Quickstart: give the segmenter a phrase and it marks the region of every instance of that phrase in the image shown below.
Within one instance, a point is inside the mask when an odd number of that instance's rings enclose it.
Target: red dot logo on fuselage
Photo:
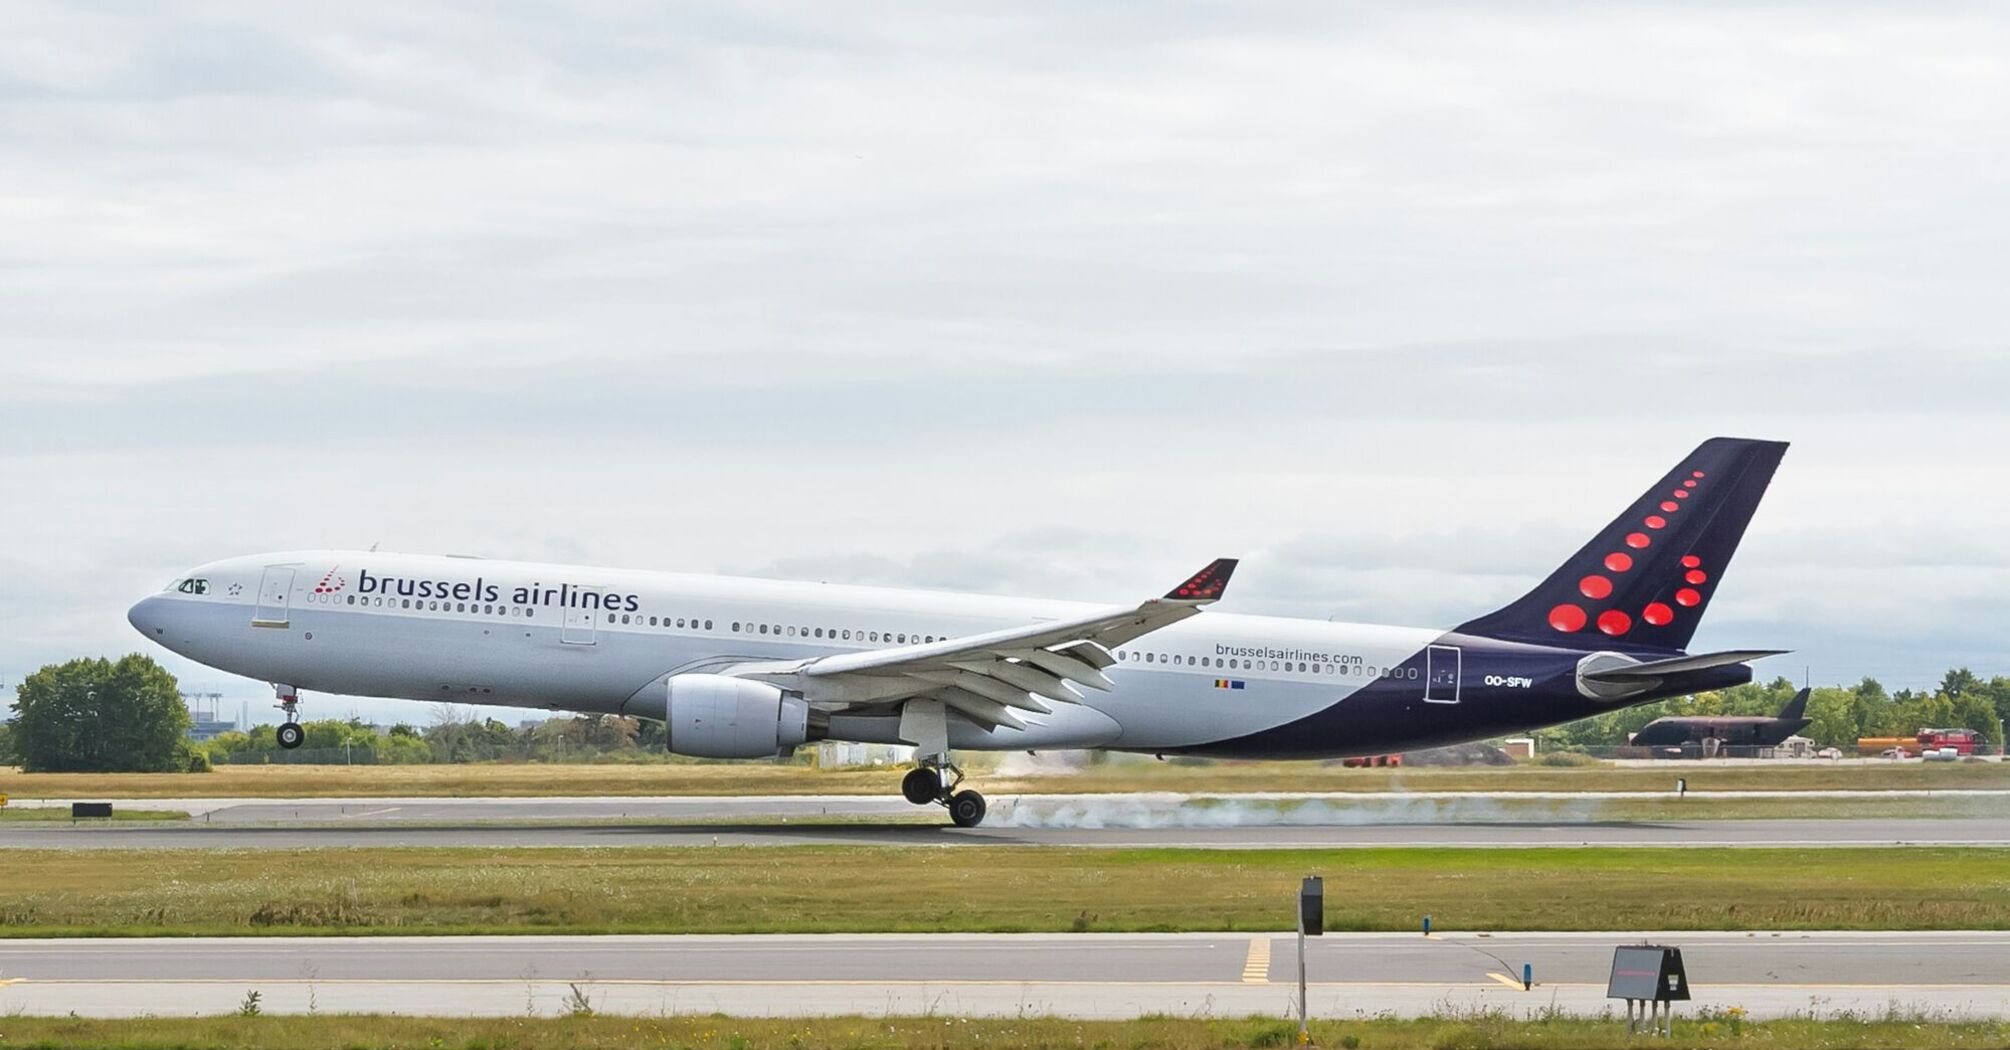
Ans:
[[[348,583],[347,579],[336,575],[339,570],[339,566],[331,568],[322,578],[313,589],[314,594],[330,594],[337,593],[345,589]]]

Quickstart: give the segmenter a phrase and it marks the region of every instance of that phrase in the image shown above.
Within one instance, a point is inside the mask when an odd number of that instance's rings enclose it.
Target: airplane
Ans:
[[[1317,759],[1378,754],[1497,737],[1681,694],[1749,682],[1751,661],[1780,651],[1685,652],[1787,444],[1718,437],[1707,440],[1524,597],[1447,631],[1215,612],[1238,562],[1219,558],[1154,599],[1115,605],[389,553],[315,550],[234,557],[197,567],[131,608],[128,620],[147,638],[196,662],[274,684],[283,748],[301,745],[300,691],[623,715],[665,722],[670,753],[707,758],[772,758],[821,740],[913,745],[916,763],[901,785],[908,802],[943,805],[956,826],[977,826],[988,807],[952,760],[954,752],[1094,749],[1163,755]]]
[[[1634,746],[1678,747],[1688,744],[1700,744],[1707,739],[1716,739],[1728,746],[1776,747],[1813,722],[1804,713],[1810,690],[1802,689],[1794,695],[1775,717],[1731,715],[1664,717],[1651,722],[1632,737],[1630,744]]]

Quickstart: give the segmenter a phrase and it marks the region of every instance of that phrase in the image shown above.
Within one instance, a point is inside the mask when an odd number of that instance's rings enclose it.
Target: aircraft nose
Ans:
[[[148,637],[157,639],[164,634],[165,628],[161,611],[162,600],[156,596],[149,596],[134,604],[128,611],[128,620],[135,630]]]

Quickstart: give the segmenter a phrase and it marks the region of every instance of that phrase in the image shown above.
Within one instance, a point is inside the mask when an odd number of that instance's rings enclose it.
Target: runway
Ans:
[[[995,799],[985,825],[971,830],[950,827],[941,811],[878,795],[493,798],[111,799],[118,809],[164,809],[191,813],[189,822],[94,823],[30,822],[0,824],[0,848],[300,848],[344,846],[559,847],[867,845],[886,846],[1036,845],[1123,848],[1167,847],[1303,849],[1406,846],[1474,847],[1685,846],[1763,847],[1966,846],[2010,847],[2010,818],[1600,820],[1596,803],[1611,799],[1675,799],[1671,792],[1600,793],[1498,792],[1292,795],[1238,794],[1022,795]],[[2010,790],[1934,792],[1694,792],[1689,798],[1769,798],[2010,797]],[[16,807],[67,806],[67,800],[15,800]]]
[[[268,1012],[369,1011],[475,1016],[557,1012],[575,984],[604,1012],[788,1015],[850,1014],[1049,1015],[1120,1018],[1149,1013],[1236,1015],[1286,1012],[1296,980],[1294,941],[1289,935],[1220,933],[1148,935],[889,935],[437,938],[328,938],[0,941],[0,1013],[114,1015],[227,1013],[254,989]],[[1307,941],[1315,1016],[1414,1015],[1462,1007],[1597,1013],[1607,1005],[1603,992],[1614,946],[1646,940],[1682,947],[1696,1000],[1682,1009],[1743,1007],[1758,1015],[1911,1009],[1951,1016],[2010,1016],[2010,933],[1690,933],[1455,934],[1336,934]],[[1533,966],[1534,988],[1524,992],[1519,980],[1523,963]]]
[[[2010,808],[2010,789],[1703,791],[1678,794],[1674,791],[1561,792],[1557,791],[1248,793],[1115,793],[994,795],[988,825],[1050,828],[1091,823],[1145,827],[1274,824],[1306,825],[1491,820],[1506,806],[1538,807],[1565,821],[1594,812],[1598,803],[1710,801],[2001,800]],[[916,807],[889,795],[747,795],[723,796],[227,798],[83,799],[111,802],[120,809],[161,809],[185,812],[203,823],[240,824],[332,822],[445,823],[637,820],[714,821],[821,818],[896,820],[936,816],[940,810]],[[13,799],[15,808],[67,808],[71,799]]]

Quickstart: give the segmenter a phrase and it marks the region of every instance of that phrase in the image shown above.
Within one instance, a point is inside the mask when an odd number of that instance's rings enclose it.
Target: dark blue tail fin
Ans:
[[[1586,645],[1626,649],[1685,650],[1788,444],[1716,437],[1704,443],[1540,585],[1515,603],[1460,626],[1461,633],[1543,644]]]

